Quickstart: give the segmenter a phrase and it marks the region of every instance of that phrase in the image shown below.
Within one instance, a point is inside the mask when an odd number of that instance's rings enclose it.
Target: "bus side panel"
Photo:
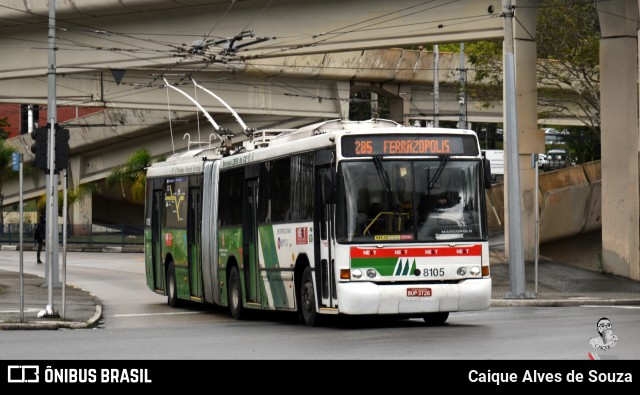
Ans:
[[[238,264],[239,271],[242,279],[242,253],[241,249],[242,237],[242,231],[241,226],[234,226],[225,228],[219,229],[218,235],[219,268],[219,275],[221,286],[219,289],[220,295],[219,297],[221,305],[228,306],[228,291],[226,274],[227,270],[227,266],[230,259],[235,259]]]
[[[144,236],[144,251],[146,283],[149,288],[153,291],[155,290],[153,271],[153,263],[152,244],[153,246],[151,223],[151,215],[153,204],[153,189],[151,180],[146,180],[145,199]]]
[[[150,290],[155,291],[156,287],[155,288],[153,269],[152,248],[151,229],[145,226],[144,233],[144,240],[145,262],[145,267],[146,281],[148,286]]]
[[[147,179],[145,195],[145,221],[144,225],[145,249],[145,268],[147,284],[150,289],[155,292],[164,294],[165,286],[165,273],[163,265],[163,258],[161,255],[161,218],[162,214],[161,209],[164,205],[164,195],[162,189],[163,183],[163,179]]]
[[[183,229],[164,229],[163,234],[164,245],[163,246],[162,256],[165,257],[169,254],[172,256],[174,264],[176,279],[177,296],[181,299],[190,299],[189,278],[189,271],[187,259],[187,231]]]
[[[290,245],[288,240],[286,234],[291,234],[291,229],[286,229],[281,227],[276,230],[276,226],[268,225],[263,225],[258,228],[259,234],[259,239],[261,247],[260,252],[261,289],[263,296],[262,302],[263,308],[272,309],[293,309],[295,306],[295,301],[293,282],[293,255],[289,254],[282,261],[278,255],[279,250]],[[277,237],[273,234],[277,232]]]

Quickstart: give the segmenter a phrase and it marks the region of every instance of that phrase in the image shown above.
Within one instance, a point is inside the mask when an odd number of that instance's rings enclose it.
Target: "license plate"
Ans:
[[[407,291],[407,296],[410,297],[429,297],[433,294],[431,288],[408,288]]]

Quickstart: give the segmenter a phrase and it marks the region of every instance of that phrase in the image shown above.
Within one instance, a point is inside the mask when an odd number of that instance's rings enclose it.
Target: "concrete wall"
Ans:
[[[611,272],[602,266],[602,202],[601,161],[596,161],[584,164],[546,173],[540,173],[538,186],[540,251],[541,255],[570,264],[591,270]],[[495,184],[487,192],[489,227],[492,232],[504,230],[504,184]]]

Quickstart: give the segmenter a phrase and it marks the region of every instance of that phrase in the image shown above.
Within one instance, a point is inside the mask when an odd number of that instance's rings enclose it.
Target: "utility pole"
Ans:
[[[48,161],[49,173],[47,177],[47,192],[46,196],[47,202],[46,209],[47,221],[46,244],[46,267],[48,294],[48,304],[44,314],[47,316],[52,316],[57,315],[53,308],[53,287],[60,287],[58,272],[58,241],[57,232],[58,226],[57,203],[57,176],[55,173],[55,140],[57,116],[56,97],[56,49],[55,45],[56,27],[56,19],[55,0],[50,0],[49,4],[48,55],[48,97],[47,118],[50,123],[48,143]]]
[[[458,128],[467,129],[467,113],[466,90],[466,72],[464,54],[464,41],[460,45],[460,55],[459,78],[460,87],[459,96],[459,117]]]
[[[434,83],[433,87],[434,91],[433,93],[434,97],[434,127],[439,127],[439,82],[438,75],[439,53],[439,48],[437,43],[434,46],[434,78],[433,76]]]
[[[510,288],[505,297],[510,298],[529,298],[525,290],[524,257],[522,243],[521,201],[520,196],[519,162],[515,83],[514,43],[513,24],[513,8],[510,0],[503,0],[504,32],[504,97],[507,151],[507,172],[508,224],[509,228],[508,233]]]

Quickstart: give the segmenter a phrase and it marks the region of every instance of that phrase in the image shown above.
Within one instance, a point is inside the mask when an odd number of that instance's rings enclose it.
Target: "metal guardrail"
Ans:
[[[106,226],[93,224],[67,224],[67,244],[103,245],[120,246],[143,245],[144,239],[143,230],[138,227],[123,224]],[[19,224],[11,223],[0,227],[0,244],[4,244],[15,245],[19,244]],[[23,243],[28,244],[34,244],[34,233],[36,224],[23,224]],[[62,235],[63,225],[59,224],[58,231],[60,244],[62,244]]]

